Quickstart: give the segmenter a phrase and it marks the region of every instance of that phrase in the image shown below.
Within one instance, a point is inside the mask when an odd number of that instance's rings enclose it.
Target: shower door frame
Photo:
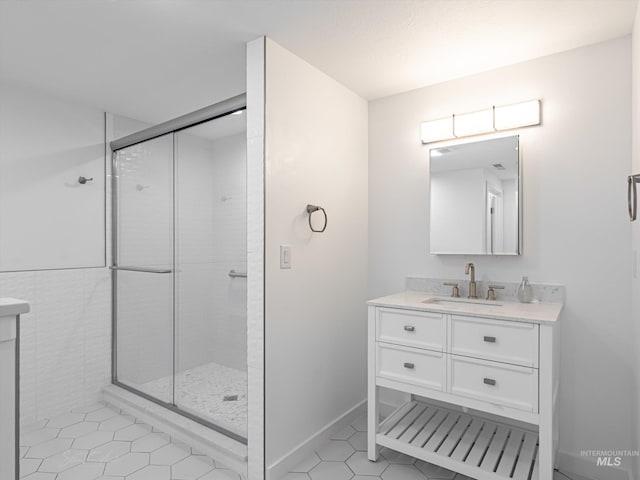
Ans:
[[[175,133],[203,123],[241,111],[246,110],[246,94],[242,94],[193,112],[162,123],[110,142],[111,156],[111,262],[112,299],[111,303],[112,317],[111,364],[111,383],[117,386],[220,433],[241,443],[247,445],[247,438],[179,407],[176,402],[176,388],[175,384],[176,368],[176,299],[175,282],[176,260],[175,256],[176,240],[176,201],[175,197],[176,189],[176,156]],[[122,149],[160,137],[168,134],[173,134],[173,203],[172,235],[173,249],[172,269],[167,271],[156,271],[152,268],[139,270],[126,266],[120,267],[116,264],[118,257],[118,171],[117,152]],[[165,402],[136,388],[117,381],[117,314],[118,270],[139,271],[149,273],[173,273],[173,336],[172,403]]]

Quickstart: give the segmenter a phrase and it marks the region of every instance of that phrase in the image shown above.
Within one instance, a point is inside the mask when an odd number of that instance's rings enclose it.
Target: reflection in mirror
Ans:
[[[438,254],[518,255],[520,251],[520,214],[519,193],[520,187],[519,136],[507,137],[430,149],[430,253]]]

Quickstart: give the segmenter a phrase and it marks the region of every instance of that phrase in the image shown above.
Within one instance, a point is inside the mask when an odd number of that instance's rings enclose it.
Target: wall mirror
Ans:
[[[430,149],[430,253],[439,254],[519,255],[521,251],[521,226],[519,136],[510,136]]]

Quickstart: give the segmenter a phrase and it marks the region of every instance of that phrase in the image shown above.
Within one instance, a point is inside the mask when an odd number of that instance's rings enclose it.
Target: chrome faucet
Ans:
[[[465,275],[470,274],[469,291],[468,299],[477,299],[475,276],[475,267],[473,263],[467,263],[465,266]]]

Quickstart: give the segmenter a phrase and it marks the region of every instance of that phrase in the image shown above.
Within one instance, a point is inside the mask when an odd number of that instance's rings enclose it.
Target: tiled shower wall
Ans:
[[[0,269],[12,272],[0,273],[0,296],[16,297],[30,302],[31,312],[20,317],[21,423],[27,424],[65,412],[72,408],[96,402],[102,387],[110,382],[110,272],[105,268],[104,195],[104,112],[91,106],[73,103],[27,87],[3,83],[0,116],[0,175],[4,180],[0,193],[3,240],[0,244],[3,253]],[[78,179],[80,175],[95,178],[92,182],[80,186]]]
[[[102,387],[110,382],[110,274],[108,269],[102,268],[59,270],[0,273],[0,297],[15,297],[29,301],[31,312],[21,316],[20,327],[20,396],[20,418],[23,425],[54,416],[73,408],[94,403],[98,400]]]

